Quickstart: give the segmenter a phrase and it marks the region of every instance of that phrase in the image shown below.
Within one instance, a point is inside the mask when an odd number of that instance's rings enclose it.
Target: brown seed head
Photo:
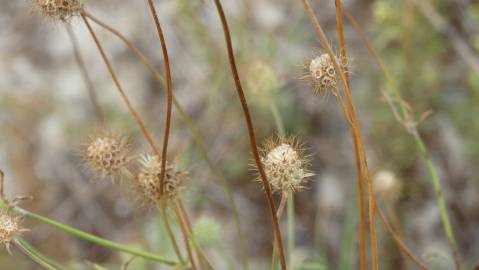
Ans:
[[[161,201],[160,190],[161,160],[155,155],[146,154],[139,160],[142,166],[139,173],[136,178],[136,188],[140,194],[142,201],[149,205],[155,205]],[[181,191],[185,188],[181,185],[187,174],[188,173],[178,170],[178,169],[175,163],[171,163],[167,162],[166,164],[165,183],[165,195],[167,199],[173,199],[177,197],[180,191]]]
[[[90,141],[82,150],[82,156],[85,162],[90,169],[98,173],[103,177],[108,176],[116,176],[120,174],[121,168],[127,165],[129,158],[130,143],[128,138],[111,133],[99,132],[101,133],[90,137]]]
[[[83,6],[83,4],[78,0],[33,0],[34,4],[41,13],[45,16],[51,18],[55,20],[60,20],[64,21],[70,18],[79,14]]]

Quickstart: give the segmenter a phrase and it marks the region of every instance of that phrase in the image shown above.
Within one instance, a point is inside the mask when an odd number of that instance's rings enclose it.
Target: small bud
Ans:
[[[265,172],[271,184],[273,191],[280,192],[299,191],[303,189],[306,178],[313,176],[314,174],[309,172],[307,168],[309,165],[309,160],[302,156],[302,149],[295,139],[291,139],[280,138],[278,139],[269,140],[266,144],[262,152],[264,153],[262,160]]]
[[[212,247],[216,245],[222,241],[220,235],[221,231],[221,227],[219,223],[217,223],[214,219],[206,217],[202,217],[194,223],[193,229],[193,233],[194,237],[198,244],[202,247]]]
[[[313,83],[314,88],[317,93],[321,93],[321,92],[330,90],[332,91],[336,91],[337,85],[337,80],[336,71],[334,67],[333,63],[329,54],[325,53],[316,57],[310,61],[309,66],[309,76]]]
[[[83,6],[81,2],[77,0],[33,0],[33,3],[38,10],[40,11],[43,16],[51,18],[55,20],[60,20],[64,21],[70,18],[79,14]]]
[[[12,242],[15,238],[17,236],[25,229],[21,229],[20,225],[21,217],[15,216],[12,214],[4,210],[0,210],[0,243],[4,245],[10,253],[10,246]]]
[[[402,185],[400,181],[396,178],[395,174],[390,171],[383,170],[378,172],[373,179],[374,187],[375,192],[381,196],[385,200],[393,203],[397,201],[401,195]]]
[[[130,143],[128,138],[126,137],[111,133],[107,133],[102,131],[100,133],[92,136],[90,136],[90,142],[82,148],[82,157],[88,167],[92,170],[102,175],[100,177],[110,176],[114,177],[119,175],[122,168],[126,166],[129,160]]]
[[[259,60],[255,60],[250,63],[246,68],[246,84],[247,88],[252,92],[255,97],[265,98],[269,99],[273,95],[275,94],[278,89],[280,85],[279,79],[277,75],[272,66],[264,61]]]
[[[155,155],[145,154],[140,160],[142,166],[140,171],[136,178],[135,184],[138,191],[141,195],[141,200],[150,205],[155,205],[161,201],[160,192],[161,160]],[[176,164],[167,162],[166,165],[166,170],[164,182],[165,185],[164,189],[166,198],[171,199],[176,198],[180,192],[185,188],[181,186],[182,181],[184,180],[187,173],[177,169]]]

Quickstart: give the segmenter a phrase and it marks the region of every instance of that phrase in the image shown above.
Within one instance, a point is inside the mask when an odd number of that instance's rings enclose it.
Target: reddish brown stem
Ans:
[[[133,117],[139,126],[146,139],[152,148],[154,152],[158,155],[158,150],[151,135],[147,129],[146,126],[138,113],[133,107],[129,99],[120,83],[106,54],[93,29],[88,21],[86,13],[82,10],[80,14],[99,51],[104,62],[118,90],[130,113]]]
[[[163,142],[163,146],[161,160],[160,186],[160,194],[163,195],[164,193],[164,180],[166,171],[165,171],[167,156],[167,151],[169,135],[171,123],[172,106],[173,98],[173,88],[171,76],[171,72],[168,54],[166,43],[164,36],[157,14],[152,0],[148,0],[149,7],[153,17],[157,30],[161,45],[164,60],[165,64],[165,74],[167,85],[167,109]]]
[[[220,0],[215,0],[215,4],[222,26],[227,49],[228,57],[237,92],[240,100],[244,115],[248,130],[248,133],[252,151],[255,161],[264,186],[266,198],[270,208],[270,212],[274,229],[275,236],[278,241],[279,254],[282,270],[287,270],[281,233],[278,220],[276,216],[276,208],[273,199],[271,188],[262,164],[257,146],[255,133],[245,96],[237,69],[233,50],[230,32],[224,11]]]
[[[188,227],[185,220],[183,215],[182,215],[180,210],[178,206],[174,201],[171,206],[176,216],[181,229],[188,257],[191,264],[191,266],[192,270],[196,270],[196,265],[194,259],[193,253],[190,246],[189,236],[188,238],[189,232]]]

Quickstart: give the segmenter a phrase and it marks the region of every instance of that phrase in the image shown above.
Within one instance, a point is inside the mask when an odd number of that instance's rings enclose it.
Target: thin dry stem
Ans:
[[[176,255],[177,255],[178,260],[181,262],[183,262],[183,260],[177,241],[175,236],[172,230],[166,211],[166,207],[162,205],[158,208],[160,208],[160,213],[162,218],[171,242]],[[161,201],[160,204],[163,204],[163,201]]]
[[[70,40],[71,41],[74,54],[74,57],[80,71],[82,77],[88,90],[88,95],[93,108],[94,113],[96,118],[99,123],[104,123],[104,118],[103,113],[99,104],[98,99],[96,94],[97,92],[92,81],[87,69],[85,63],[81,54],[77,38],[71,28],[69,24],[64,23],[64,25]]]
[[[157,148],[151,135],[147,129],[146,126],[138,113],[134,108],[120,83],[106,54],[93,29],[88,21],[86,13],[82,10],[80,14],[100,53],[103,60],[113,80],[115,85],[127,107],[130,113],[133,117],[139,126],[143,134],[152,148],[155,153],[159,156],[159,152]]]
[[[280,220],[283,213],[286,205],[288,194],[284,192],[283,191],[281,198],[280,203],[277,210],[277,216],[278,220]],[[274,270],[276,269],[275,262],[276,264],[277,243],[276,238],[274,238],[273,247],[272,259],[271,264],[271,269]]]
[[[215,5],[219,15],[224,33],[228,56],[229,61],[236,88],[242,107],[245,119],[247,125],[249,138],[254,158],[264,186],[265,192],[270,209],[275,235],[278,241],[281,265],[282,270],[287,270],[286,262],[279,223],[276,214],[276,209],[273,198],[271,188],[264,170],[260,157],[256,141],[256,136],[246,100],[237,69],[234,56],[230,32],[224,11],[220,0],[215,0]]]
[[[364,195],[364,191],[362,175],[362,170],[358,153],[359,153],[358,144],[354,142],[355,163],[357,174],[358,195],[359,211],[359,228],[358,232],[359,244],[359,270],[365,270],[367,266],[366,243],[366,215]],[[349,73],[347,69],[347,57],[346,53],[345,42],[342,19],[342,6],[340,0],[335,0],[336,12],[337,27],[338,31],[340,48],[340,55],[342,63],[343,68],[345,68],[344,73],[347,85],[349,86]],[[343,108],[344,103],[340,101],[340,103]],[[355,136],[352,134],[353,138]]]
[[[352,100],[351,94],[348,83],[343,73],[339,64],[334,57],[334,53],[314,12],[308,0],[302,0],[306,12],[318,35],[320,42],[331,58],[336,71],[339,76],[343,86],[343,92],[345,97],[348,113],[345,117],[350,119],[352,124],[350,126],[352,134],[353,143],[355,144],[355,158],[359,158],[359,159],[366,182],[368,194],[368,204],[369,224],[370,232],[371,252],[372,270],[378,270],[377,245],[377,239],[375,219],[375,197],[367,163],[366,154],[360,128]]]
[[[181,228],[185,246],[186,248],[188,257],[191,264],[191,266],[192,270],[196,270],[196,266],[192,250],[191,251],[190,243],[188,235],[188,226],[182,214],[180,209],[177,204],[173,202],[172,208],[176,216]]]
[[[154,20],[157,30],[161,45],[164,60],[165,64],[165,74],[167,85],[167,111],[166,115],[164,135],[163,144],[161,163],[160,186],[160,194],[163,195],[164,193],[165,170],[167,157],[167,151],[169,135],[171,123],[172,106],[173,98],[173,88],[171,76],[171,72],[168,53],[166,43],[164,36],[157,14],[152,0],[148,0],[148,4]]]

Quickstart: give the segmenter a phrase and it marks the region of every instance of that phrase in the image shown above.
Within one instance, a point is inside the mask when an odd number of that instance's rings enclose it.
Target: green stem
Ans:
[[[275,101],[273,99],[270,103],[270,107],[278,132],[281,137],[284,137],[286,134],[284,126],[281,115]]]
[[[45,260],[43,256],[39,254],[33,249],[31,249],[29,245],[25,244],[24,242],[17,239],[15,239],[14,242],[25,254],[35,262],[44,268],[48,270],[59,270],[59,268],[55,267]]]
[[[12,209],[24,216],[42,223],[76,237],[96,244],[110,249],[144,258],[150,260],[173,266],[179,264],[176,261],[157,255],[144,251],[136,249],[107,240],[74,228],[58,222],[36,214],[28,211],[18,207]],[[0,204],[0,208],[5,208],[8,206],[2,202]]]
[[[16,240],[17,241],[25,248],[29,250],[33,253],[35,254],[39,257],[44,261],[54,267],[61,270],[65,269],[61,264],[43,254],[29,243],[21,237],[17,237]]]

